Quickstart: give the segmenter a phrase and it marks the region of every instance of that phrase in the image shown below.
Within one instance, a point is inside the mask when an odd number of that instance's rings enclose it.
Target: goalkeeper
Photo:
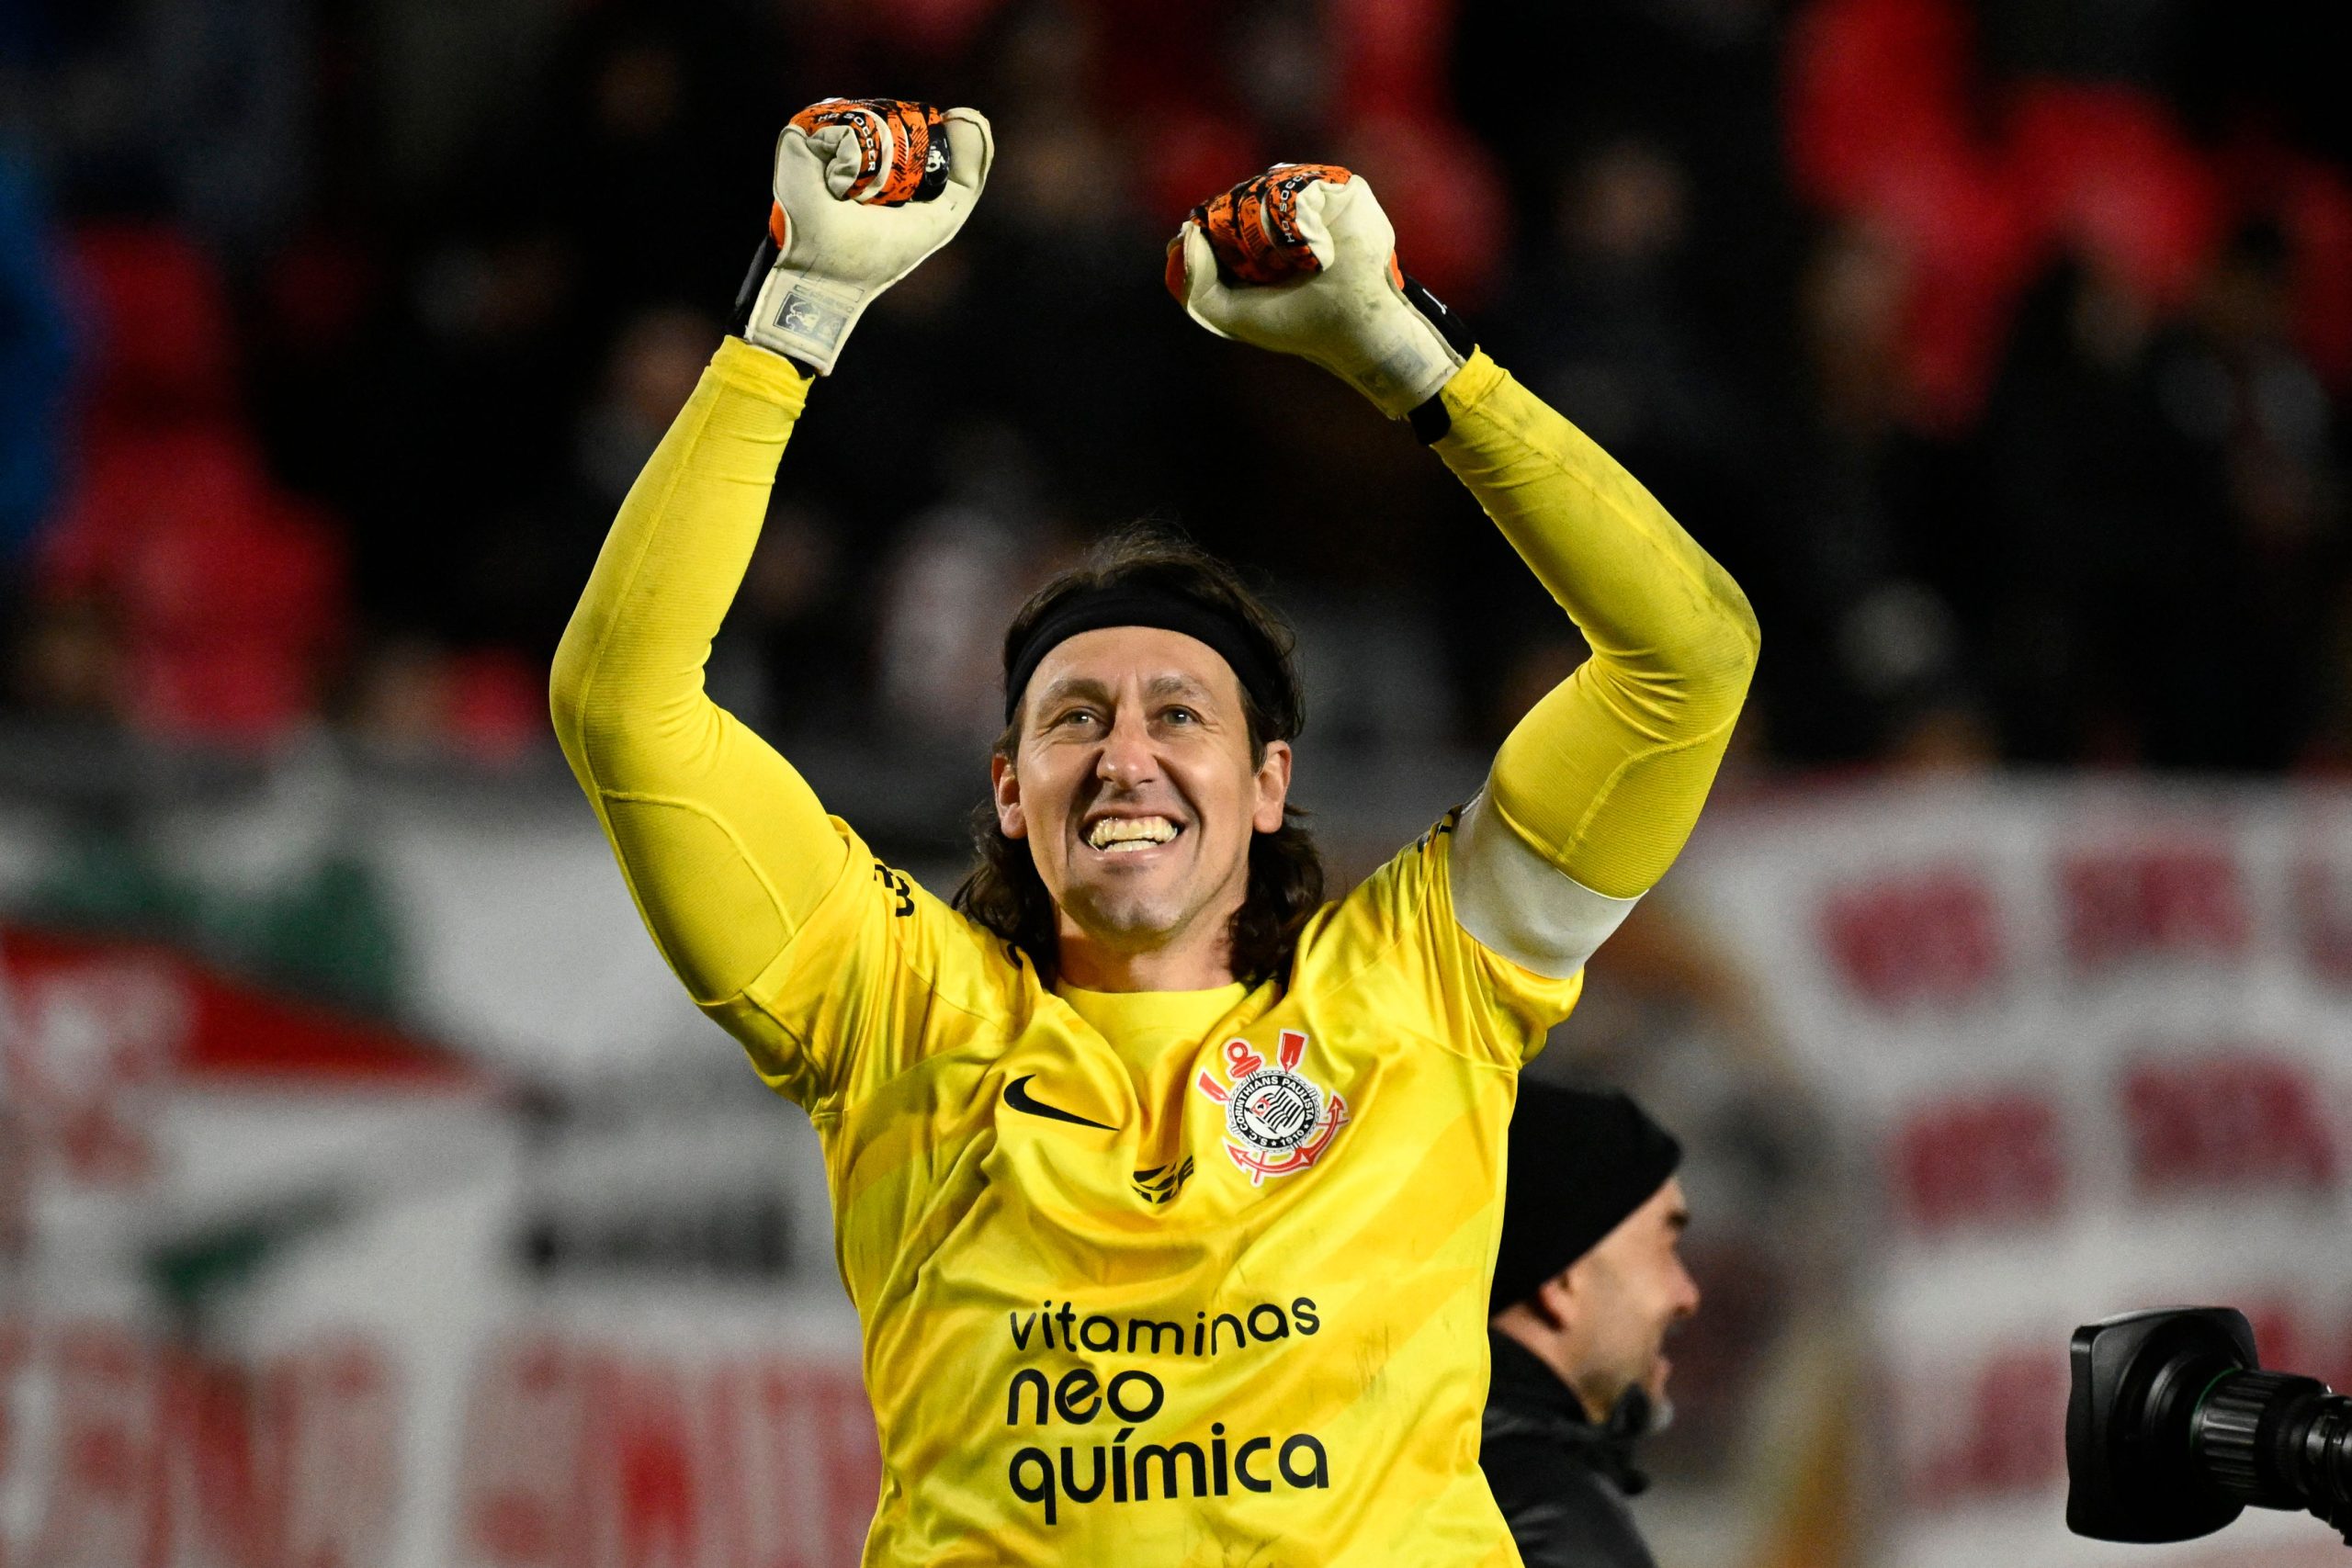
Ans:
[[[1723,753],[1756,659],[1757,626],[1738,589],[1631,477],[1473,346],[1396,265],[1394,234],[1365,181],[1330,165],[1280,166],[1198,208],[1169,254],[1170,286],[1211,332],[1324,364],[1433,447],[1586,635],[1594,655],[1509,736],[1482,790],[1342,899],[1325,904],[1312,844],[1284,813],[1302,702],[1283,627],[1224,565],[1175,539],[1127,534],[1037,592],[1005,638],[1006,728],[989,761],[994,828],[953,908],[876,859],[775,751],[705,696],[701,666],[752,552],[786,439],[871,299],[954,236],[982,193],[993,148],[980,115],[879,100],[829,100],[797,115],[778,140],[770,223],[730,334],[622,507],[557,656],[551,697],[557,731],[656,942],[696,1003],[740,1041],[764,1081],[807,1109],[826,1150],[839,1268],[856,1308],[884,1463],[867,1564],[1510,1564],[1518,1559],[1477,1466],[1487,1307],[1517,1071],[1577,1000],[1584,962],[1679,851]]]

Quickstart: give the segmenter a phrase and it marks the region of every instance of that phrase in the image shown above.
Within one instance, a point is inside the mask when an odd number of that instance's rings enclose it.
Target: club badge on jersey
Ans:
[[[1276,1063],[1272,1065],[1245,1039],[1232,1039],[1224,1047],[1226,1079],[1203,1070],[1194,1083],[1199,1092],[1225,1108],[1227,1151],[1238,1168],[1250,1174],[1252,1185],[1308,1168],[1321,1158],[1351,1118],[1344,1096],[1326,1092],[1299,1070],[1310,1040],[1302,1031],[1283,1030],[1279,1032]]]

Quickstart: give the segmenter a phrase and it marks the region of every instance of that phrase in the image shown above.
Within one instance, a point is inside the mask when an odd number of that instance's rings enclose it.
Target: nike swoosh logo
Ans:
[[[1030,1095],[1028,1089],[1035,1075],[1024,1076],[1008,1084],[1004,1091],[1004,1100],[1012,1109],[1031,1114],[1106,1131],[1116,1131],[1116,1127],[1089,1119],[1038,1100]]]

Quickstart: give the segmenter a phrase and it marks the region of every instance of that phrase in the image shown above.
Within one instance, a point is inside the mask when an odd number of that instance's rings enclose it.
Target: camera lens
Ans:
[[[2352,1526],[2352,1399],[2333,1393],[2316,1379],[2281,1372],[2242,1371],[2218,1376],[2203,1393],[2192,1422],[2192,1446],[2207,1476],[2222,1489],[2251,1505],[2274,1508],[2304,1508],[2341,1529]]]

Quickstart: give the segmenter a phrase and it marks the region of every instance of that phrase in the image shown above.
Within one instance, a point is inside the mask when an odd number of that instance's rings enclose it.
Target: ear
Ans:
[[[1026,835],[1025,815],[1021,801],[1018,780],[1011,760],[1001,753],[992,753],[990,760],[991,785],[994,807],[1001,829],[1009,839],[1021,840]]]
[[[1539,1314],[1555,1330],[1564,1332],[1572,1326],[1576,1319],[1578,1299],[1573,1268],[1544,1281],[1529,1300]]]
[[[1292,774],[1293,754],[1289,742],[1278,739],[1269,741],[1255,774],[1256,798],[1251,818],[1252,829],[1261,833],[1272,833],[1283,825],[1285,805]]]

